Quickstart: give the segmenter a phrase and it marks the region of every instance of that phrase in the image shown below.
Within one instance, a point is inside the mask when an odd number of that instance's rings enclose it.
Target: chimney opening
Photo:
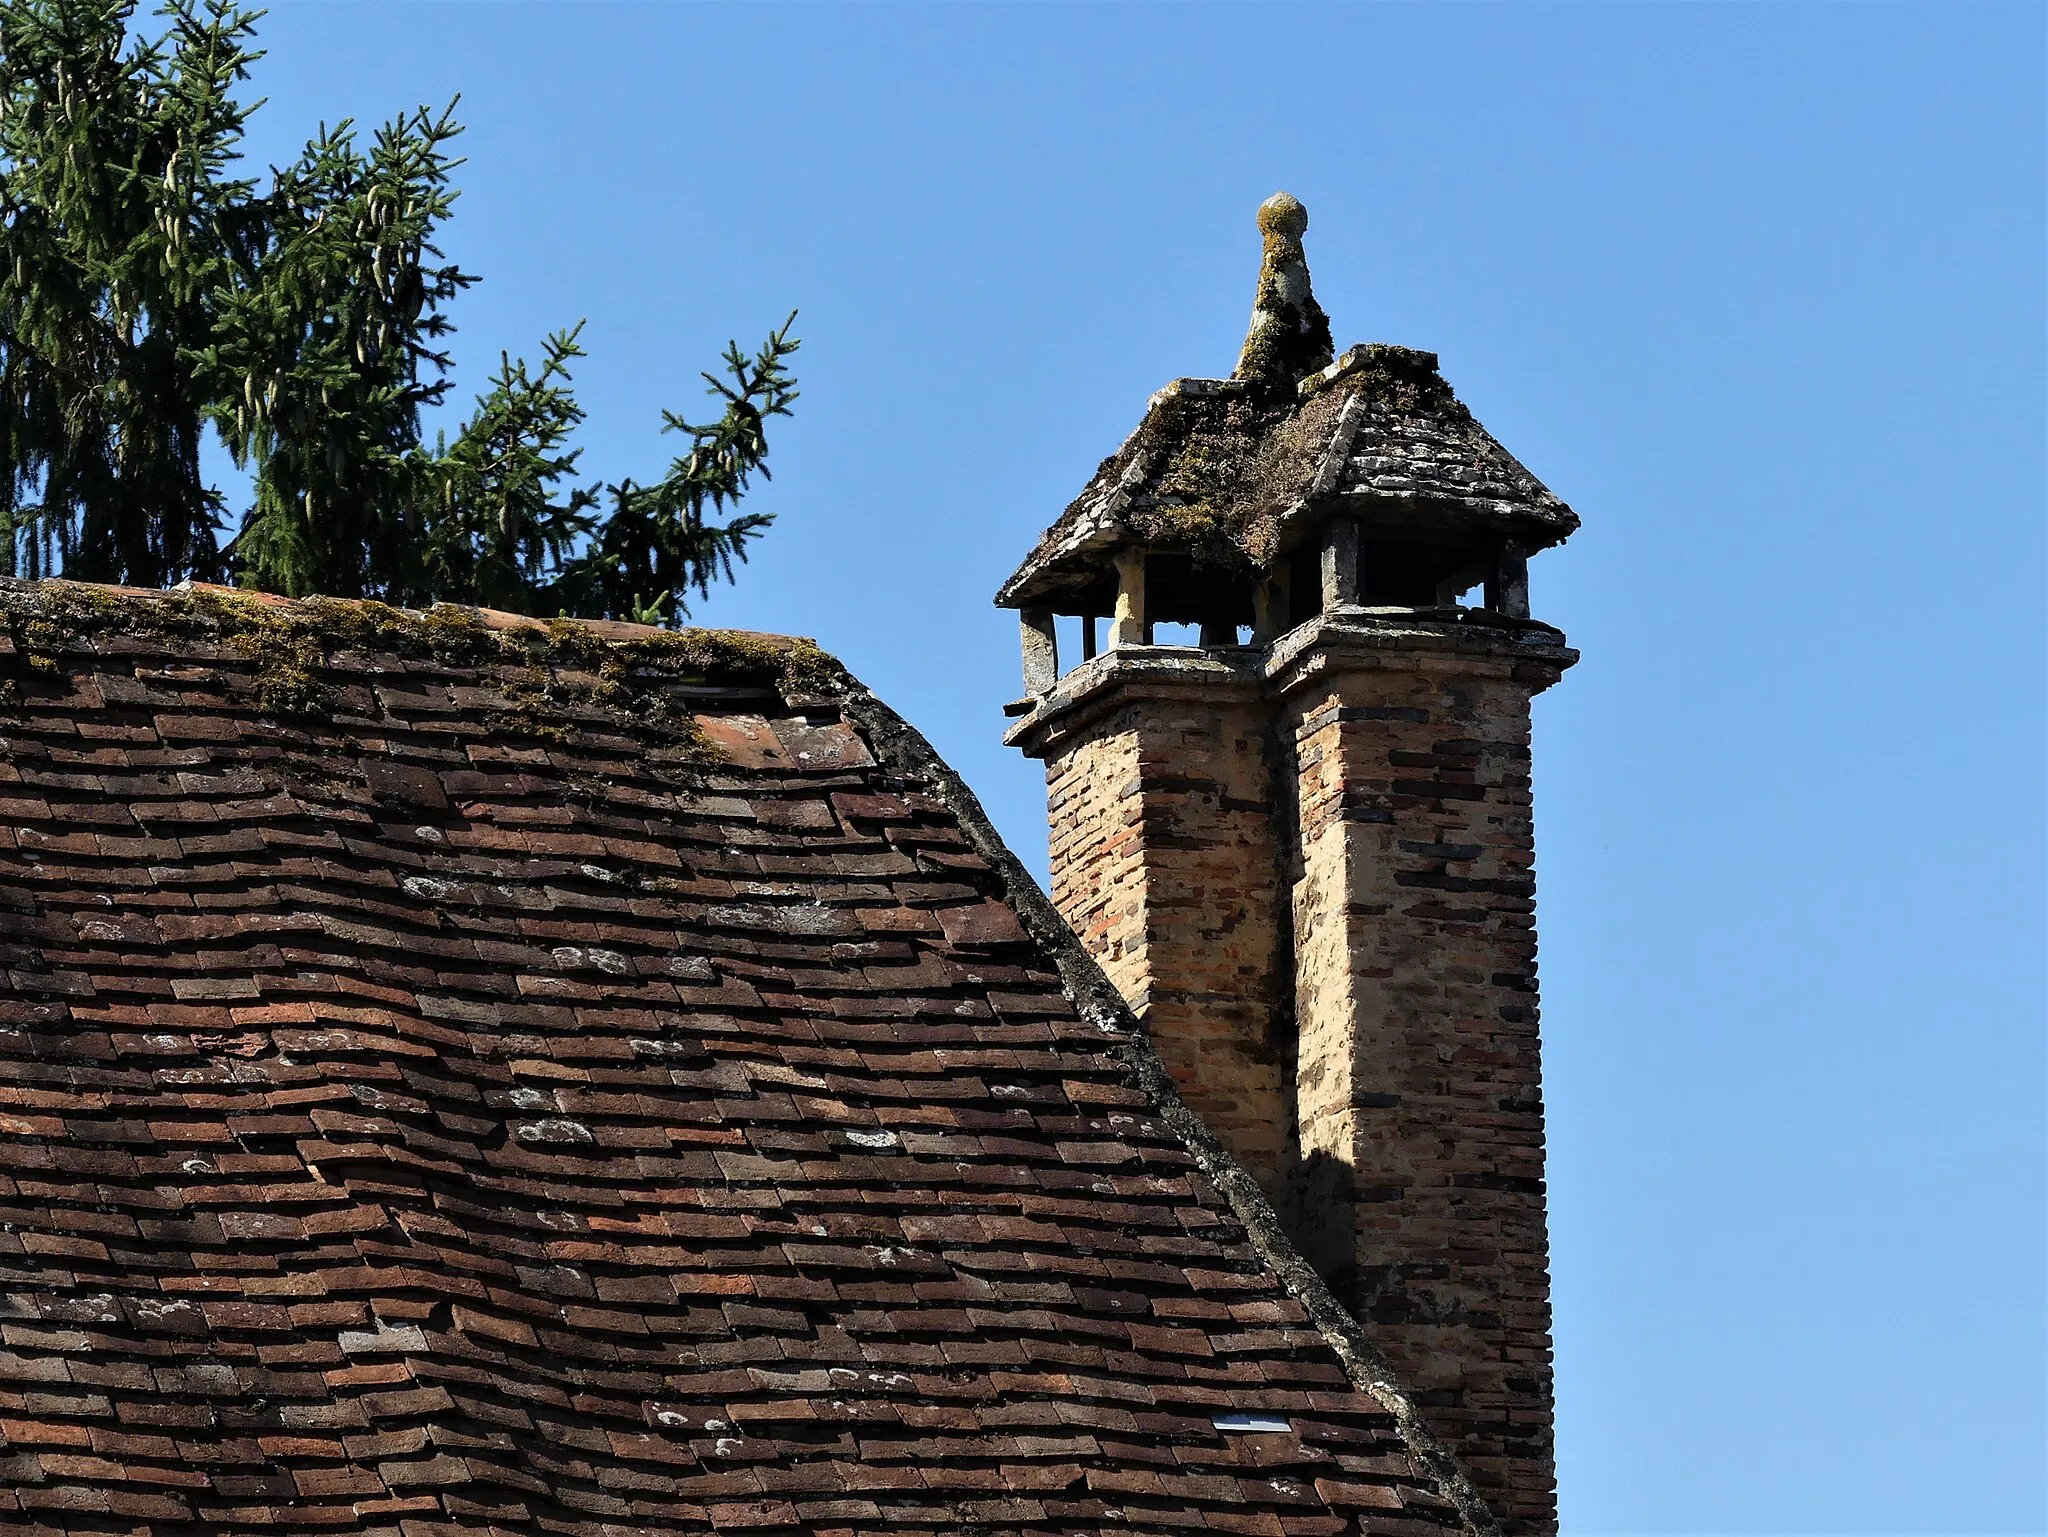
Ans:
[[[1145,558],[1145,580],[1148,619],[1154,628],[1154,643],[1211,647],[1236,646],[1239,633],[1256,622],[1252,574],[1240,567],[1177,553],[1152,553]],[[1184,639],[1180,638],[1191,626],[1195,634]]]
[[[1287,557],[1289,575],[1287,613],[1281,630],[1291,629],[1319,615],[1322,611],[1321,554],[1319,545],[1312,540],[1297,546]]]
[[[1482,606],[1480,599],[1464,597],[1495,574],[1497,556],[1492,542],[1468,539],[1446,540],[1411,537],[1377,529],[1360,540],[1359,602],[1366,607],[1415,607]]]
[[[1087,644],[1090,621],[1085,616],[1063,613],[1055,615],[1058,668],[1059,675],[1063,676],[1093,654],[1093,648]]]

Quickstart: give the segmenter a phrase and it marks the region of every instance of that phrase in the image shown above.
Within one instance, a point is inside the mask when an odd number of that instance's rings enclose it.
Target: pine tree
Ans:
[[[252,585],[292,594],[379,595],[400,601],[424,599],[430,465],[421,448],[421,409],[439,404],[449,387],[445,304],[475,279],[441,260],[433,235],[453,208],[451,141],[460,131],[451,114],[420,110],[379,129],[367,154],[358,147],[352,122],[324,129],[294,164],[278,174],[264,204],[268,247],[250,282],[218,294],[214,343],[195,360],[221,406],[215,415],[238,462],[255,468],[256,499],[231,552]]]
[[[721,514],[744,494],[754,473],[768,479],[766,419],[787,414],[798,393],[786,363],[801,344],[790,335],[793,313],[751,358],[731,342],[723,358],[730,382],[708,372],[702,375],[714,397],[725,401],[725,410],[715,423],[695,424],[665,410],[663,430],[684,433],[692,444],[657,485],[642,487],[627,481],[607,487],[613,506],[589,553],[571,566],[559,583],[567,604],[575,610],[662,624],[686,614],[689,591],[705,596],[713,579],[732,580],[734,560],[745,562],[747,544],[768,528],[773,514],[737,514],[722,524],[710,522],[706,512]]]
[[[581,326],[546,338],[544,360],[537,373],[504,353],[490,386],[452,445],[442,444],[435,453],[434,512],[426,554],[428,583],[437,591],[461,591],[483,605],[524,612],[546,611],[555,578],[596,523],[591,511],[599,504],[599,488],[575,482],[580,451],[567,443],[585,416],[570,387],[570,360],[585,355],[576,340]]]
[[[199,454],[212,403],[185,354],[208,340],[216,298],[264,241],[248,182],[228,177],[247,115],[231,96],[254,56],[247,44],[254,18],[224,2],[172,6],[167,37],[124,47],[128,5],[111,0],[53,0],[0,7],[0,449],[10,474],[0,480],[0,565],[32,575],[57,569],[82,578],[152,584],[217,572],[221,498],[201,477]]]
[[[797,394],[786,364],[798,345],[786,321],[752,357],[730,345],[723,377],[705,375],[724,410],[707,426],[662,413],[692,444],[656,485],[580,483],[571,437],[583,419],[569,376],[581,326],[548,337],[537,370],[507,354],[455,438],[423,442],[423,419],[451,390],[448,304],[476,279],[444,259],[435,238],[455,205],[454,111],[416,110],[378,128],[365,148],[351,122],[323,130],[265,185],[233,174],[249,112],[233,98],[255,62],[255,14],[224,0],[169,0],[160,37],[131,37],[132,0],[0,0],[0,466],[0,572],[158,585],[225,578],[280,593],[378,597],[394,602],[468,601],[533,613],[679,620],[715,580],[725,580],[772,518],[733,509],[756,472],[767,478],[766,418],[786,414]],[[199,460],[210,430],[253,479],[253,499],[224,547],[229,512]]]

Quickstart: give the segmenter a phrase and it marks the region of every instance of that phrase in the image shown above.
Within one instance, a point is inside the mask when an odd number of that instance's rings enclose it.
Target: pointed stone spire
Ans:
[[[1233,377],[1250,383],[1263,391],[1289,392],[1300,379],[1329,365],[1334,354],[1329,320],[1313,296],[1302,240],[1308,224],[1308,211],[1299,200],[1282,190],[1261,204],[1256,219],[1265,239],[1262,266],[1249,329]]]

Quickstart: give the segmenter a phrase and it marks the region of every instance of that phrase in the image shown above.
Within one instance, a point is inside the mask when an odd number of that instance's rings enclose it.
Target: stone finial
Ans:
[[[1289,237],[1298,242],[1308,227],[1308,213],[1304,204],[1287,192],[1280,190],[1259,206],[1256,217],[1258,226],[1265,234]]]
[[[1328,319],[1313,296],[1302,240],[1308,224],[1308,212],[1301,202],[1283,190],[1266,200],[1258,210],[1257,221],[1264,238],[1263,261],[1250,325],[1233,377],[1267,390],[1290,390],[1300,379],[1329,365],[1334,351]]]

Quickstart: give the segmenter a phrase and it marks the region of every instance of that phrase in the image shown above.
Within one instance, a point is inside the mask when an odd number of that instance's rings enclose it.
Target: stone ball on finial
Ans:
[[[1281,191],[1268,198],[1259,207],[1257,217],[1259,227],[1263,233],[1281,235],[1299,239],[1308,228],[1308,213],[1304,204],[1287,192]]]

